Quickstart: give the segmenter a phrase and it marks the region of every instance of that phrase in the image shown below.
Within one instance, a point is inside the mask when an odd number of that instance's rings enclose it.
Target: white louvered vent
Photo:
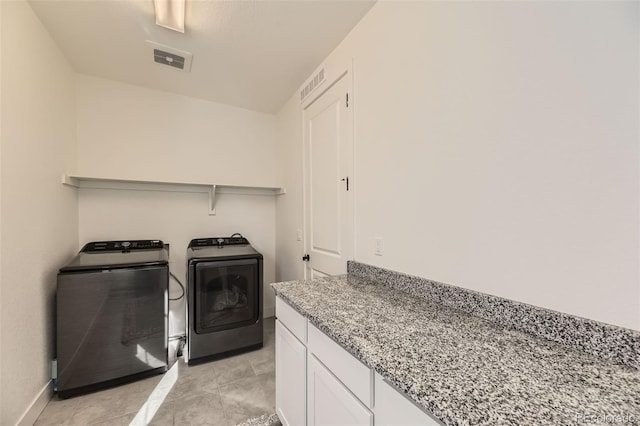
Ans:
[[[149,56],[155,63],[168,66],[176,70],[187,72],[191,72],[192,53],[180,50],[164,45],[147,40],[145,41],[150,47],[152,52]]]
[[[325,80],[326,76],[326,71],[324,63],[303,86],[300,90],[300,101],[301,103],[305,101]]]

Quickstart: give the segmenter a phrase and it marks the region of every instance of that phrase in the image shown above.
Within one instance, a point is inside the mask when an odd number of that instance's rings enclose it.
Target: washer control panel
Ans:
[[[82,249],[81,252],[89,253],[90,252],[119,251],[147,250],[152,249],[160,249],[164,248],[164,243],[160,240],[131,240],[127,241],[100,241],[87,243]]]

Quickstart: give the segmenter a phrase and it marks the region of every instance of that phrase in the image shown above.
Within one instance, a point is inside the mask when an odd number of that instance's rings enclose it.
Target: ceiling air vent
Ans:
[[[154,49],[154,62],[167,65],[180,69],[184,69],[184,64],[185,58],[181,56],[173,54],[172,53],[157,49]]]
[[[305,101],[325,80],[326,76],[326,68],[324,63],[303,86],[300,90],[300,101],[301,103]]]
[[[175,69],[187,72],[191,71],[192,54],[188,52],[183,51],[167,46],[147,40],[147,43],[151,46],[153,55],[152,57],[154,62],[160,64],[169,66]]]

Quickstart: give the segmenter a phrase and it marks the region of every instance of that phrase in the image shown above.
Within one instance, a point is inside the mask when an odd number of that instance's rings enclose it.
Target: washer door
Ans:
[[[195,297],[195,332],[199,334],[209,333],[252,324],[256,323],[259,318],[259,272],[257,259],[243,259],[235,260],[203,262],[196,264]]]
[[[57,295],[57,334],[58,390],[63,391],[124,377],[157,368],[167,366],[167,346],[168,270],[166,266],[117,270],[58,274]]]

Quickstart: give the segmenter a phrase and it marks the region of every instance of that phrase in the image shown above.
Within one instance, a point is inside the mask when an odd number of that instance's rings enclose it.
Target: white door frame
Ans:
[[[301,259],[307,253],[310,231],[307,216],[309,206],[307,184],[307,153],[307,136],[305,130],[305,111],[325,93],[329,90],[339,81],[344,78],[348,83],[348,90],[350,114],[351,126],[351,163],[349,166],[351,170],[349,186],[351,192],[355,190],[355,126],[354,89],[355,85],[354,78],[354,71],[353,63],[351,63],[322,89],[323,90],[302,104],[301,124],[302,132],[302,161],[303,217],[303,234]],[[356,241],[355,224],[355,192],[352,196],[348,225],[352,227],[351,242],[352,245],[351,258],[347,260],[354,260],[355,256]],[[306,263],[303,268],[303,275],[304,279],[309,279],[308,274],[308,267]]]

